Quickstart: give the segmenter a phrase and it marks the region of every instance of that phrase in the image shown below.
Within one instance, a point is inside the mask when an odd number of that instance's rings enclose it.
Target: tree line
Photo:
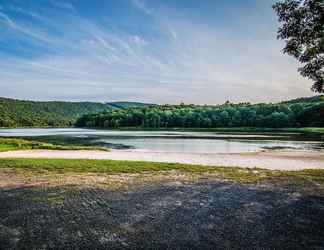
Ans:
[[[298,102],[294,101],[276,104],[257,104],[253,105],[248,103],[235,104],[227,103],[223,105],[215,106],[179,105],[159,105],[142,108],[132,108],[124,110],[116,110],[108,112],[103,112],[84,115],[78,119],[75,125],[79,127],[102,128],[142,127],[145,128],[206,128],[229,127],[268,127],[273,128],[290,127],[313,126],[324,126],[324,101],[322,96],[310,101]]]
[[[121,109],[114,109],[110,106],[102,103],[80,102],[76,103],[72,102],[39,102],[15,100],[6,98],[0,98],[0,127],[67,127],[72,126],[98,128],[113,128],[132,127],[155,128],[201,128],[228,127],[275,127],[324,126],[324,96],[316,96],[308,98],[301,98],[276,104],[258,104],[252,105],[248,103],[234,104],[228,103],[216,106],[180,105],[132,105],[129,103]]]

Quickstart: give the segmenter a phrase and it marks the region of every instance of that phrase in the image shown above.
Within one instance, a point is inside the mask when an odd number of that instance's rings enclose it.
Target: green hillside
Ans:
[[[180,104],[182,105],[156,105],[137,108],[121,109],[101,113],[84,115],[76,121],[76,126],[80,127],[109,128],[135,127],[150,128],[206,128],[229,127],[259,127],[263,128],[306,127],[324,127],[324,103],[323,96],[308,97],[285,102],[264,104],[266,103],[255,104],[245,103],[235,104],[228,102],[222,105],[212,106],[190,105]]]
[[[107,103],[79,102],[43,102],[27,101],[4,98],[0,98],[0,127],[64,127],[76,125],[82,127],[103,127],[107,128],[130,127],[164,128],[183,127],[206,128],[229,127],[304,127],[311,126],[324,127],[324,96],[313,96],[315,97],[300,98],[275,104],[254,104],[244,103],[236,104],[228,103],[221,105],[214,106],[184,105],[158,105],[135,102],[111,102]]]
[[[105,103],[113,109],[120,109],[137,108],[143,108],[153,106],[156,104],[152,104],[137,102],[129,102],[123,101],[125,102],[111,102]]]
[[[60,127],[64,127],[73,125],[77,118],[88,113],[101,112],[111,110],[111,108],[105,104],[101,103],[83,102],[45,102],[25,101],[6,98],[0,98],[0,127]]]
[[[316,95],[318,96],[306,97],[299,98],[293,99],[285,102],[281,102],[284,103],[290,104],[295,103],[323,103],[324,101],[324,95]]]

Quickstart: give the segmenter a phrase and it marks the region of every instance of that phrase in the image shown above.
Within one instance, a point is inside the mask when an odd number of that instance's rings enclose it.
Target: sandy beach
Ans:
[[[123,160],[141,161],[162,162],[196,164],[212,166],[233,166],[251,168],[255,167],[276,170],[291,170],[314,169],[324,169],[324,152],[292,151],[266,151],[250,153],[224,154],[197,154],[175,153],[170,153],[128,150],[113,150],[109,152],[89,150],[70,151],[56,150],[22,150],[18,151],[0,152],[0,158],[52,158],[75,159],[100,159]]]

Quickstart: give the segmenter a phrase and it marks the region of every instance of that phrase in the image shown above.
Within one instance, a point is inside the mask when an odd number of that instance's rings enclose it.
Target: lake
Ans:
[[[240,133],[199,132],[163,131],[130,131],[108,130],[81,129],[77,128],[52,128],[44,129],[33,128],[29,129],[0,129],[0,137],[19,137],[41,141],[64,144],[96,145],[103,146],[119,150],[127,149],[136,152],[190,153],[196,154],[206,153],[210,154],[217,153],[238,153],[257,152],[266,149],[284,149],[314,151],[315,150],[324,150],[324,143],[313,138],[309,138],[297,133],[258,133],[254,134]]]

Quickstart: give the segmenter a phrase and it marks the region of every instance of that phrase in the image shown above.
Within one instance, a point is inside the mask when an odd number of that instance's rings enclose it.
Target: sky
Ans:
[[[313,94],[310,90],[311,83],[300,76],[297,71],[298,64],[294,59],[282,54],[283,42],[276,39],[278,24],[277,18],[271,7],[274,1],[270,0],[85,0],[0,0],[0,96],[22,99],[39,100],[92,101],[102,102],[119,100],[177,104],[182,102],[200,104],[219,104],[229,100],[233,102],[274,102]]]

